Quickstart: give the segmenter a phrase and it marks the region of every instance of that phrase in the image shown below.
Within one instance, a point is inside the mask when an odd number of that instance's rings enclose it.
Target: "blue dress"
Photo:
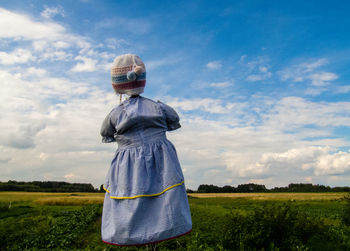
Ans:
[[[113,159],[104,184],[105,194],[103,208],[101,232],[103,241],[110,244],[121,245],[141,245],[158,242],[183,235],[191,231],[192,227],[191,216],[182,172],[174,146],[166,137],[166,132],[180,128],[178,115],[172,108],[160,102],[156,102],[140,96],[132,97],[113,109],[104,121],[101,130],[101,134],[105,143],[118,142],[118,148]]]

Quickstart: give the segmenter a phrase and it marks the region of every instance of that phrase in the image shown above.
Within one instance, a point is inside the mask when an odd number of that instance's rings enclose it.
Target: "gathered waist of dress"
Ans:
[[[160,133],[148,135],[138,134],[140,135],[133,135],[133,137],[117,137],[116,142],[117,140],[118,145],[118,149],[119,149],[138,146],[155,142],[157,141],[166,140],[166,135],[165,131]]]

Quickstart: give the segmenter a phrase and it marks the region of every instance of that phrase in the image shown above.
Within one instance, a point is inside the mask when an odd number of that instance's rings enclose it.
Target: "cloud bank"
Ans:
[[[199,67],[209,75],[196,79],[203,87],[196,89],[191,80],[180,84],[179,89],[193,88],[192,92],[198,96],[172,95],[164,88],[165,95],[158,98],[175,108],[181,116],[182,129],[169,133],[169,137],[176,146],[189,188],[196,189],[199,184],[234,185],[249,182],[263,183],[268,186],[284,186],[291,182],[310,182],[331,185],[348,185],[350,178],[350,165],[349,138],[336,134],[337,130],[347,130],[350,126],[350,101],[321,101],[310,98],[332,89],[334,93],[348,93],[350,89],[347,85],[332,88],[332,84],[340,78],[340,74],[328,69],[329,62],[326,58],[310,59],[278,69],[274,68],[267,57],[250,57],[242,55],[222,79],[210,78],[209,74],[221,73],[224,60],[202,62]],[[44,7],[39,18],[35,18],[26,14],[0,9],[0,37],[5,42],[0,45],[0,81],[1,85],[0,100],[0,153],[0,166],[3,180],[13,179],[22,180],[64,180],[72,182],[91,182],[97,187],[102,184],[115,150],[116,144],[105,145],[100,142],[99,129],[104,116],[119,102],[111,89],[101,87],[96,82],[104,82],[100,75],[108,75],[109,65],[115,55],[110,51],[129,46],[128,39],[107,39],[104,46],[90,38],[70,32],[68,27],[54,21],[55,17],[65,18],[66,13],[62,7]],[[157,59],[151,59],[145,64],[149,72],[165,80],[172,71],[162,72],[162,68],[180,66],[181,60],[176,57],[167,56]],[[301,85],[302,94],[270,95],[259,90],[269,88],[273,84],[283,90],[290,85]],[[254,95],[245,95],[235,92],[245,85],[253,85]],[[221,94],[216,96],[203,95],[200,91],[207,93],[206,87]],[[153,28],[149,21],[141,29],[148,31]],[[137,20],[129,24],[136,31]],[[117,18],[118,23],[126,23],[125,19]],[[157,99],[156,91],[152,96]]]

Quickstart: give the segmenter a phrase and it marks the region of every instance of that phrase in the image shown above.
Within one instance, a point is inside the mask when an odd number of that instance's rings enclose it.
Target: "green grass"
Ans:
[[[103,194],[95,194],[79,193],[75,194],[67,193],[0,193],[0,250],[59,250],[63,249],[78,250],[147,250],[146,247],[137,248],[133,247],[117,247],[105,244],[101,241],[100,230],[101,225],[102,203]],[[349,227],[344,226],[341,221],[345,203],[342,199],[297,200],[289,201],[292,195],[288,194],[288,200],[282,199],[264,199],[240,198],[189,198],[193,223],[193,230],[191,234],[174,240],[164,242],[159,244],[159,250],[223,250],[224,237],[227,233],[230,216],[243,217],[242,222],[261,210],[268,208],[282,207],[287,204],[307,217],[315,221],[324,223],[329,231],[334,231],[335,240],[344,242],[349,241],[348,246],[350,251],[350,239],[346,237],[350,232]]]
[[[287,202],[279,200],[259,200],[241,199],[219,198],[204,198],[198,199],[194,198],[190,198],[190,204],[195,208],[204,208],[207,210],[214,211],[217,213],[223,214],[227,213],[232,210],[235,210],[248,213],[249,211],[253,211],[255,207],[261,207],[268,204],[282,204]],[[298,207],[310,216],[337,219],[339,219],[342,213],[343,207],[345,203],[342,199],[336,200],[313,200],[309,201],[305,200],[288,202]]]

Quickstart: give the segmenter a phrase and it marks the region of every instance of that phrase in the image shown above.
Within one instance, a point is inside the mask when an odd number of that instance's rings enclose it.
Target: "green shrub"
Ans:
[[[228,220],[225,226],[225,232],[223,240],[223,248],[230,250],[311,250],[347,250],[342,237],[331,231],[327,225],[319,218],[311,218],[290,203],[281,205],[266,205],[256,209],[250,214],[245,216],[238,213],[233,213],[228,216]]]
[[[350,192],[348,195],[344,197],[345,201],[345,205],[343,210],[342,219],[343,223],[348,226],[350,226]]]

